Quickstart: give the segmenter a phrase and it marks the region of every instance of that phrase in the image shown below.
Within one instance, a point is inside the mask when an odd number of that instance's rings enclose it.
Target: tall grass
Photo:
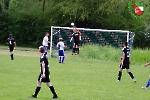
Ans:
[[[122,48],[109,47],[111,46],[107,47],[98,45],[85,45],[81,47],[80,50],[81,54],[80,52],[80,57],[83,58],[87,58],[96,59],[103,60],[107,61],[105,60],[116,61],[120,61],[120,57],[122,56]],[[138,63],[142,63],[142,64],[147,62],[150,61],[150,51],[148,49],[144,50],[138,49],[132,49],[131,52],[131,63],[133,64]]]

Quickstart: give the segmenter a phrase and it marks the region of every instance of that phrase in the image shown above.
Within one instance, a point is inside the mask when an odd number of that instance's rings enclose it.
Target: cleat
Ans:
[[[58,96],[57,94],[53,96],[54,99],[59,97]]]
[[[32,95],[27,98],[37,98],[37,96]]]
[[[136,83],[136,79],[133,79],[133,82]]]
[[[115,81],[118,82],[120,82],[120,80]]]
[[[143,88],[142,86],[142,89],[146,89],[148,88],[144,86]]]

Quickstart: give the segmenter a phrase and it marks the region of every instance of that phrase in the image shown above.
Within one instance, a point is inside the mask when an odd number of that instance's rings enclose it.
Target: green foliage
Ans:
[[[50,26],[54,25],[59,26],[70,26],[70,23],[73,22],[79,27],[83,27],[107,29],[111,29],[128,30],[133,31],[136,33],[135,40],[135,47],[145,47],[146,42],[143,37],[141,39],[141,33],[138,32],[140,31],[144,31],[146,27],[145,22],[148,24],[149,16],[144,19],[136,19],[132,17],[128,10],[128,2],[131,0],[85,0],[56,0],[22,0],[9,0],[9,4],[8,11],[4,10],[5,6],[4,0],[0,1],[1,7],[3,8],[3,12],[0,16],[0,27],[1,25],[0,35],[3,37],[0,37],[0,41],[2,44],[4,39],[5,40],[8,35],[8,33],[13,33],[19,45],[25,45],[36,46],[41,44],[41,39],[46,31],[50,32]]]

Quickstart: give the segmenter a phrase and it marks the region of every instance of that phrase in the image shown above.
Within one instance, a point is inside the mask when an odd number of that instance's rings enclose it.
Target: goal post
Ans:
[[[132,47],[135,34],[134,32],[123,30],[113,30],[101,29],[97,29],[81,28],[77,28],[82,34],[82,40],[81,40],[83,44],[99,44],[103,46],[112,45],[110,46],[121,47],[123,43],[123,42],[127,41],[128,42],[128,46],[131,48]],[[63,38],[64,41],[67,45],[68,43],[70,38],[71,38],[73,31],[72,32],[73,28],[74,27],[65,27],[55,26],[51,26],[51,38],[50,42],[51,40],[50,47],[50,57],[52,57],[52,51],[54,47],[56,47],[58,40],[59,37]]]

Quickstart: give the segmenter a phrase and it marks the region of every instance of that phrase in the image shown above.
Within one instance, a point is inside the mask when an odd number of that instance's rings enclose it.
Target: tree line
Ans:
[[[13,34],[17,41],[18,45],[23,46],[28,46],[35,47],[41,44],[42,38],[44,34],[46,31],[50,32],[50,28],[52,25],[61,26],[70,26],[70,22],[75,22],[77,27],[94,28],[106,29],[110,29],[129,30],[135,32],[136,34],[134,41],[134,47],[137,48],[149,48],[150,46],[148,43],[150,40],[146,34],[145,36],[145,33],[149,33],[150,31],[146,30],[149,25],[150,18],[148,17],[149,13],[145,17],[141,18],[134,18],[130,13],[128,8],[129,6],[129,2],[132,0],[1,0],[0,3],[0,43],[3,44],[8,36],[9,32]],[[139,0],[137,1],[141,1],[143,0]]]

